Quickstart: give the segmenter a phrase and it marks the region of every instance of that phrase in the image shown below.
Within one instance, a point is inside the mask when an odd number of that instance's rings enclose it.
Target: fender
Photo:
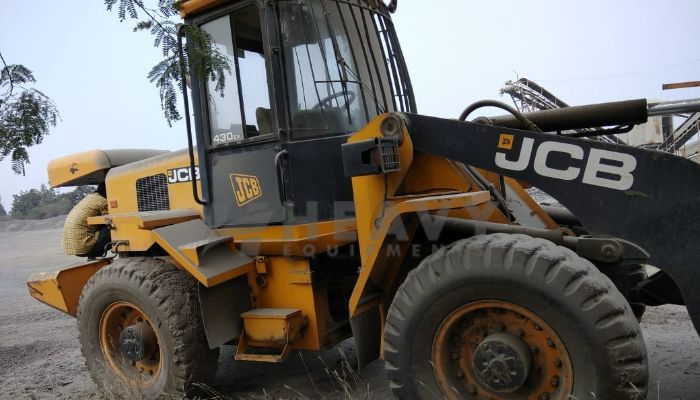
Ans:
[[[352,136],[344,147],[343,154],[347,174],[355,170],[361,174],[352,177],[358,245],[362,264],[359,276],[352,293],[349,304],[351,324],[357,347],[358,362],[361,367],[380,356],[385,315],[391,303],[404,258],[420,223],[421,215],[436,213],[448,214],[451,210],[459,210],[465,217],[487,221],[494,215],[502,216],[488,191],[449,191],[433,192],[422,195],[398,195],[401,186],[410,174],[420,174],[431,168],[441,168],[434,163],[424,163],[415,169],[411,169],[414,158],[414,149],[404,124],[388,113],[377,118],[356,134]],[[368,151],[371,143],[380,143],[374,138],[383,138],[382,127],[399,127],[398,153],[400,166],[387,173],[380,173],[376,168],[370,173],[371,167],[354,169],[353,160],[360,162],[367,158],[358,153]],[[392,123],[385,123],[389,119]]]

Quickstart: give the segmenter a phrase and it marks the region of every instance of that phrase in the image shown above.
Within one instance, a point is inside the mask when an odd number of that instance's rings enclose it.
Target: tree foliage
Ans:
[[[6,210],[5,210],[0,198],[0,217],[5,217],[7,214]]]
[[[211,80],[216,83],[216,90],[223,98],[226,75],[231,73],[231,66],[227,57],[220,53],[208,33],[194,26],[185,25],[181,27],[190,43],[183,46],[183,53],[181,58],[178,49],[178,31],[181,25],[178,24],[178,3],[171,0],[153,0],[151,5],[142,0],[104,0],[108,11],[116,11],[121,22],[128,19],[137,21],[133,31],[148,31],[154,38],[153,45],[161,50],[164,59],[153,66],[148,74],[148,78],[159,90],[161,105],[166,121],[170,125],[182,117],[178,109],[178,92],[183,93],[186,87],[182,79],[182,71],[187,77],[192,73],[201,81]]]
[[[59,116],[58,110],[52,100],[36,88],[32,87],[36,80],[31,70],[22,65],[16,64],[7,65],[1,53],[2,69],[0,73],[0,161],[9,156],[11,157],[12,169],[16,174],[25,174],[25,163],[29,162],[28,148],[33,145],[41,143],[43,139],[49,132],[50,127],[55,126]]]
[[[18,219],[43,219],[66,214],[89,193],[93,193],[95,189],[94,186],[81,186],[70,192],[63,193],[59,193],[55,190],[50,188],[45,185],[41,185],[40,189],[31,189],[27,191],[22,191],[18,194],[13,196],[13,200],[11,212],[12,217]]]

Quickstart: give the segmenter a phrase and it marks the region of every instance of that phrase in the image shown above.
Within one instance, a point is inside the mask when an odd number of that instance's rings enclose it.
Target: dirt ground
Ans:
[[[31,273],[61,268],[80,260],[62,254],[60,243],[62,217],[38,222],[0,222],[0,399],[74,399],[99,398],[85,368],[78,346],[75,319],[32,300],[26,289],[25,280]],[[341,367],[344,359],[354,366],[354,346],[351,339],[336,347],[320,353],[296,353],[281,365],[264,365],[233,361],[233,347],[226,347],[222,353],[215,390],[232,398],[260,398],[264,391],[270,398],[299,399],[319,399],[332,392],[342,390],[327,368],[347,374],[342,380],[351,384],[355,398],[385,399],[390,397],[381,362],[372,363],[359,377],[351,375],[350,369]],[[649,354],[651,374],[649,399],[700,399],[700,342],[684,308],[675,306],[664,306],[648,310],[642,323]]]

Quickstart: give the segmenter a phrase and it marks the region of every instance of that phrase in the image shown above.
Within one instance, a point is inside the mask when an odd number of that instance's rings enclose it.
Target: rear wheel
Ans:
[[[212,350],[208,348],[201,319],[195,281],[185,273],[159,259],[145,258],[127,258],[113,263],[97,272],[84,287],[78,308],[78,321],[81,349],[92,378],[101,389],[119,392],[127,397],[156,398],[178,396],[191,392],[195,383],[208,383],[213,379],[218,359],[218,349]]]
[[[458,399],[556,399],[589,398],[593,392],[597,399],[642,399],[646,392],[647,370],[646,350],[638,323],[626,301],[611,282],[590,263],[568,250],[543,240],[521,235],[494,234],[478,236],[457,242],[426,258],[406,279],[397,293],[387,315],[384,352],[387,372],[394,394],[401,399],[425,399],[443,397]]]

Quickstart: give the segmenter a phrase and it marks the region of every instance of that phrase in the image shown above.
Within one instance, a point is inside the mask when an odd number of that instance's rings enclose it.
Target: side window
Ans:
[[[231,14],[203,24],[201,28],[210,34],[217,50],[229,59],[232,72],[226,76],[223,97],[216,87],[216,83],[209,80],[206,84],[207,105],[209,116],[210,138],[212,146],[227,145],[237,143],[249,138],[272,133],[273,126],[268,87],[260,18],[257,7],[250,5],[235,11]]]

